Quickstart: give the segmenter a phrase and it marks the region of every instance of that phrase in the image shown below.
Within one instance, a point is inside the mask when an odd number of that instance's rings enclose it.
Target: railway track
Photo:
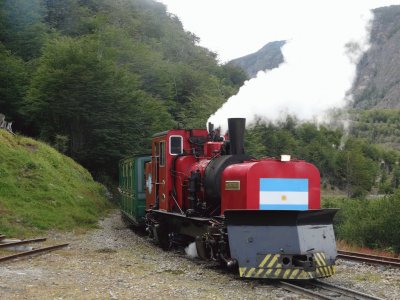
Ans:
[[[18,241],[7,242],[5,243],[0,243],[0,248],[6,248],[21,245],[46,241],[46,238],[37,238],[35,239],[30,239]]]
[[[284,289],[299,294],[307,296],[313,299],[317,299],[336,300],[341,299],[374,300],[382,300],[382,298],[377,297],[363,293],[358,291],[343,287],[331,284],[316,280],[304,282],[287,282],[283,281],[279,282],[279,286]]]
[[[384,265],[388,265],[398,267],[400,267],[400,259],[398,258],[384,257],[383,256],[371,255],[362,253],[354,252],[342,251],[338,251],[337,259],[338,258],[359,261],[368,263]]]
[[[0,257],[0,262],[6,261],[25,256],[33,255],[35,254],[42,253],[58,249],[65,247],[69,245],[68,243],[64,243],[66,244],[61,244],[50,246],[38,248],[27,251],[20,252],[14,253],[10,255]],[[46,241],[46,238],[41,238],[21,240],[16,240],[8,241],[4,242],[3,240],[5,240],[5,236],[4,235],[0,235],[0,249],[4,248],[7,249],[13,249],[13,247],[17,246]]]
[[[0,257],[0,262],[1,262],[24,256],[27,256],[39,253],[50,251],[65,247],[69,245],[70,244],[60,244],[58,245],[57,245],[46,247],[35,249],[27,251],[21,252],[3,257]]]

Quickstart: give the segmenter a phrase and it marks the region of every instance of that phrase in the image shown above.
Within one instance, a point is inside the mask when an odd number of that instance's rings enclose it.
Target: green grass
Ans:
[[[93,181],[89,172],[71,159],[61,154],[46,144],[38,142],[32,139],[20,136],[14,136],[4,130],[0,130],[0,233],[8,236],[23,237],[36,235],[48,229],[69,230],[80,228],[88,228],[96,226],[98,218],[104,215],[111,206],[106,199],[103,186]]]

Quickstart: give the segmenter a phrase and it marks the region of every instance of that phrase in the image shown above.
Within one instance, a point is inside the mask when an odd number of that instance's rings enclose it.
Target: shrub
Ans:
[[[363,199],[324,199],[323,204],[324,207],[336,207],[340,208],[334,222],[336,237],[345,241],[356,244],[360,246],[365,246],[373,248],[388,248],[400,254],[400,235],[398,231],[400,227],[400,190],[397,190],[393,195],[385,197],[381,199],[373,199],[369,200]]]

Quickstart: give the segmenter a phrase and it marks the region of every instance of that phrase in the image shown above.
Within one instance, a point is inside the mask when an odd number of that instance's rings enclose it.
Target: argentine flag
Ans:
[[[308,179],[286,178],[260,178],[260,210],[308,210]]]

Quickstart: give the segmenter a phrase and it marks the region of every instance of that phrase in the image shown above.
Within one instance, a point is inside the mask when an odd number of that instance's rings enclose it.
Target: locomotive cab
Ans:
[[[211,159],[220,152],[223,142],[218,138],[211,136],[207,130],[199,129],[186,130],[180,129],[175,129],[153,135],[152,143],[152,153],[151,160],[146,167],[146,208],[181,213],[193,210],[199,205],[204,205],[204,191],[201,187],[201,176],[206,166]]]

